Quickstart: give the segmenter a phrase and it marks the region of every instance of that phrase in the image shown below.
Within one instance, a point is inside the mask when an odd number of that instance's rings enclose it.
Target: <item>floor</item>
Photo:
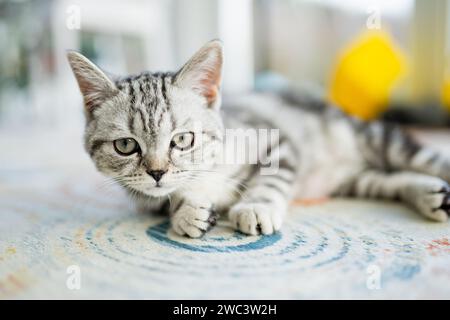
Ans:
[[[19,150],[17,146],[27,140],[25,136],[9,137],[0,134],[0,149],[12,151],[0,157],[0,299],[47,298],[127,298],[190,299],[249,298],[256,299],[361,298],[450,299],[450,223],[441,224],[427,221],[414,212],[398,204],[345,199],[293,205],[282,232],[268,237],[247,237],[235,232],[223,221],[204,238],[194,240],[179,237],[171,232],[166,217],[139,214],[134,211],[129,201],[117,187],[109,185],[95,170],[84,154],[77,134],[69,138],[56,138],[50,132],[39,139],[39,147]],[[424,139],[449,142],[450,134],[423,135]]]

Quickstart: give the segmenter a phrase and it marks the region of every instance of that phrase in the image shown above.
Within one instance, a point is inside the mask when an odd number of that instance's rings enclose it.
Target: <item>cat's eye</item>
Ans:
[[[179,133],[174,136],[171,142],[171,147],[176,148],[182,151],[189,149],[194,145],[194,133],[192,132],[185,132],[183,133]]]
[[[113,142],[116,152],[124,156],[130,155],[138,151],[139,151],[139,145],[134,138],[123,138],[122,139],[118,139]]]

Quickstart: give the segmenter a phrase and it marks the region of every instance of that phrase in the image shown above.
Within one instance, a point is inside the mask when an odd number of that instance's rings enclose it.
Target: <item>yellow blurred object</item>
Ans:
[[[446,107],[449,112],[450,110],[450,77],[448,78],[447,78],[445,82],[444,82],[442,94],[442,98],[444,106]]]
[[[386,109],[390,94],[395,83],[404,73],[406,68],[406,60],[403,54],[393,43],[388,34],[381,32],[366,32],[349,45],[344,51],[338,60],[331,80],[329,93],[331,101],[339,106],[346,112],[365,120],[369,120],[375,118]]]

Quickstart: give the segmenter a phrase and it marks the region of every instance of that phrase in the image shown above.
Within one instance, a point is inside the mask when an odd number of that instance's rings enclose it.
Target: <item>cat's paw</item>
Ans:
[[[429,187],[416,197],[416,202],[417,206],[421,213],[427,217],[435,221],[444,222],[448,220],[450,213],[450,186],[445,182],[438,179],[439,183],[436,183],[433,187]]]
[[[183,205],[175,212],[171,218],[171,224],[174,231],[178,234],[182,236],[186,235],[192,238],[198,238],[202,236],[207,231],[215,225],[218,218],[218,216],[216,212],[210,208],[202,207],[196,207],[188,205]]]
[[[272,234],[280,229],[282,224],[282,216],[281,212],[276,211],[273,207],[264,203],[238,203],[231,208],[229,212],[229,219],[234,228],[246,234],[253,235],[263,234],[268,235]]]

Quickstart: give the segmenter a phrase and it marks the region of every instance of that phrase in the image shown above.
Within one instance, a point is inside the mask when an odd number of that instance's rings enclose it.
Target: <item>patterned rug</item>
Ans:
[[[356,200],[336,200],[314,203],[295,203],[281,232],[271,236],[245,236],[232,230],[226,220],[219,221],[218,226],[201,239],[188,239],[177,236],[170,230],[167,218],[136,213],[122,191],[108,184],[95,171],[87,158],[78,158],[59,166],[51,162],[58,152],[56,146],[54,153],[48,152],[40,167],[13,162],[14,155],[1,159],[0,180],[0,299],[38,298],[73,299],[83,298],[194,299],[240,299],[367,298],[371,299],[388,298],[450,298],[450,223],[441,224],[426,221],[417,214],[399,204]]]
[[[0,298],[211,298],[265,298],[269,299],[326,298],[450,298],[450,226],[426,221],[401,205],[351,200],[335,200],[318,204],[293,207],[282,232],[271,236],[248,237],[233,231],[226,221],[220,221],[217,227],[203,238],[194,240],[177,236],[170,229],[166,217],[136,214],[126,197],[115,187],[105,187],[102,179],[93,172],[87,173],[83,171],[64,176],[50,172],[26,173],[28,180],[32,174],[34,181],[49,181],[44,188],[25,188],[4,181],[0,196]],[[71,285],[70,280],[73,275],[79,276],[79,287]],[[18,172],[12,177],[17,181]]]

